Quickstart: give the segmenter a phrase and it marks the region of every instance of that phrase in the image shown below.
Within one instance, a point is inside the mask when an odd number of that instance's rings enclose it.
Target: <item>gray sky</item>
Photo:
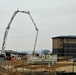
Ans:
[[[36,50],[47,49],[52,50],[52,42],[51,38],[54,36],[63,35],[76,35],[76,20],[75,22],[76,18],[76,0],[0,0],[0,48],[1,50],[3,38],[6,26],[7,26],[13,14],[17,9],[24,10],[28,10],[30,11],[33,18],[39,30],[39,34],[37,44]],[[30,18],[27,14],[23,14],[19,13],[15,18],[12,23],[9,32],[6,45],[6,49],[19,50],[33,50],[34,43],[36,31],[34,26]]]

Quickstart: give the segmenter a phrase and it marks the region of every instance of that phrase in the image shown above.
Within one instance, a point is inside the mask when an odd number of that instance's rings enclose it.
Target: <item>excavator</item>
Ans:
[[[8,24],[5,30],[3,41],[2,48],[0,55],[4,54],[6,58],[6,59],[10,59],[10,57],[9,53],[6,54],[5,52],[6,44],[8,33],[10,29],[10,26],[12,22],[17,14],[17,13],[21,13],[28,14],[32,21],[35,27],[36,32],[37,31],[35,40],[34,47],[32,53],[32,55],[34,55],[36,46],[38,35],[39,30],[38,29],[30,13],[30,11],[22,11],[19,10],[15,11]]]

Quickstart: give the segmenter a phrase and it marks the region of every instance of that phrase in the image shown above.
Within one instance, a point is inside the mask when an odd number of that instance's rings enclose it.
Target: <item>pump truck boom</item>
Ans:
[[[32,55],[33,54],[34,54],[36,46],[38,34],[38,30],[39,31],[31,15],[29,11],[22,11],[19,10],[15,11],[11,19],[6,28],[4,35],[2,47],[1,53],[5,53],[4,52],[6,45],[7,38],[10,27],[11,24],[17,13],[24,13],[29,15],[34,25],[37,32],[36,35],[34,47]]]

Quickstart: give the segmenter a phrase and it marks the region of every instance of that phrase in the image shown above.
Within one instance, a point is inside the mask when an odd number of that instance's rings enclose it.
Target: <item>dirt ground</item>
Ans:
[[[73,65],[76,66],[76,63],[73,64],[72,62],[65,61],[65,62],[57,62],[57,64],[41,64],[41,65],[28,65],[26,60],[16,60],[16,61],[4,61],[4,67],[3,68],[1,68],[1,70],[0,70],[0,75],[23,75],[24,72],[24,75],[31,75],[31,73],[35,73],[36,72],[36,74],[32,74],[32,75],[37,75],[37,71],[38,73],[43,72],[43,71],[46,72],[47,71],[47,72],[50,72],[50,74],[49,75],[51,75],[51,73],[54,73],[57,70],[57,71],[60,71],[62,67],[65,67],[66,68],[66,66],[73,66]],[[20,70],[23,72],[20,72]],[[60,68],[59,70],[57,69]],[[38,75],[39,75],[39,74]]]

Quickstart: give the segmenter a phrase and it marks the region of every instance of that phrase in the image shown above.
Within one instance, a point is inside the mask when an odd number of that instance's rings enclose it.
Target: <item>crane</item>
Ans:
[[[39,30],[38,29],[31,15],[29,11],[22,11],[19,10],[15,11],[12,17],[11,18],[11,19],[8,24],[5,30],[3,41],[1,53],[5,53],[4,52],[6,45],[7,38],[9,30],[10,30],[10,26],[17,13],[24,13],[29,15],[35,27],[36,32],[37,30],[35,41],[33,50],[32,54],[34,55],[35,50],[37,41],[38,35]]]

